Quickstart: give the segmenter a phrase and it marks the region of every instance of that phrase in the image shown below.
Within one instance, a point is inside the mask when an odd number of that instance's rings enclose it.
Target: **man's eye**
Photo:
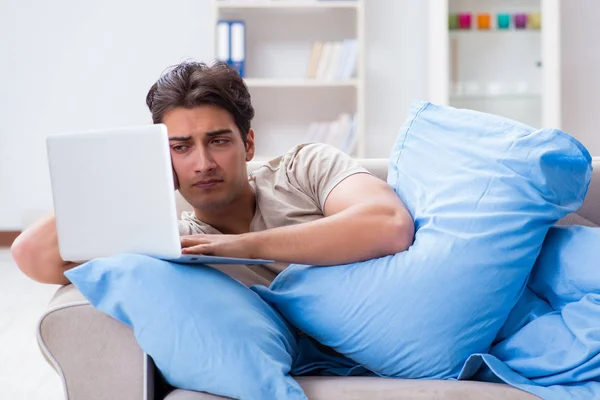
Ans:
[[[214,142],[213,143],[221,145],[219,144],[225,144],[229,142],[229,139],[216,139],[212,141]]]
[[[175,145],[177,146],[173,146],[172,149],[177,152],[181,152],[186,150],[188,146],[184,145]]]

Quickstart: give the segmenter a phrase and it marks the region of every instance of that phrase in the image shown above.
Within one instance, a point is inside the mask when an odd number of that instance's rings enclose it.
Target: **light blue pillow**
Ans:
[[[457,378],[462,366],[471,354],[487,352],[512,309],[521,296],[548,229],[560,218],[581,207],[591,176],[591,158],[587,150],[572,137],[560,131],[548,129],[538,130],[498,116],[416,101],[401,129],[390,156],[388,181],[410,211],[415,221],[416,234],[414,243],[408,251],[374,260],[340,266],[320,267],[294,265],[279,275],[269,288],[258,286],[252,288],[280,311],[288,321],[319,341],[380,375],[407,378]]]
[[[88,262],[66,272],[66,276],[96,308],[133,328],[137,340],[143,350],[150,355],[168,382],[178,388],[206,392],[238,399],[264,400],[269,399],[306,399],[302,389],[289,373],[297,354],[297,336],[286,321],[257,295],[239,282],[210,267],[198,265],[191,266],[172,263],[140,255],[121,255]]]

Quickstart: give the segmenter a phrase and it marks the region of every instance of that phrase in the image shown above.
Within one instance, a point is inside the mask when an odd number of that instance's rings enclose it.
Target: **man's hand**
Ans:
[[[242,234],[232,235],[220,234],[214,235],[208,234],[204,234],[185,236],[181,237],[182,251],[183,254],[193,254],[243,258],[254,258],[252,252],[252,246],[250,246],[248,238],[251,234]]]

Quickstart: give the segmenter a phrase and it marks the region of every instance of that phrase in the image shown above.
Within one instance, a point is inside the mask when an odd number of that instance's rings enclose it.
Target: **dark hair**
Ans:
[[[205,63],[193,61],[186,61],[167,69],[150,89],[146,98],[146,103],[151,113],[154,123],[161,123],[164,116],[173,109],[178,107],[189,108],[205,105],[213,105],[226,110],[232,115],[245,143],[250,126],[255,113],[247,87],[238,72],[226,63],[218,61],[209,66]]]

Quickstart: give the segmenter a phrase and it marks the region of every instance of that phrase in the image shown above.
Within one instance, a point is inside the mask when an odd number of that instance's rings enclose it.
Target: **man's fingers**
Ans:
[[[188,236],[186,237],[181,237],[181,241],[182,247],[188,247],[201,244],[206,244],[207,242],[205,238],[199,237]]]
[[[187,254],[209,255],[213,253],[209,250],[208,245],[202,244],[198,245],[196,245],[188,247],[182,249],[182,253]]]

